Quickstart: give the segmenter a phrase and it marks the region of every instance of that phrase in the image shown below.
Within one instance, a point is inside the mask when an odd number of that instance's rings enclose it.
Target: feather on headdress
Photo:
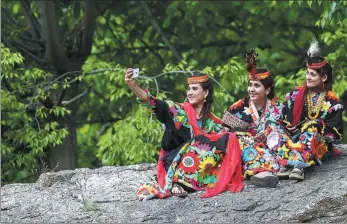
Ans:
[[[317,57],[321,57],[319,56],[320,52],[320,49],[319,44],[316,38],[314,36],[311,42],[310,46],[307,52],[307,67],[311,69],[317,69],[321,68],[325,65],[327,64],[327,63],[323,57],[322,60],[316,61],[318,62],[314,61],[313,62],[313,58]]]
[[[310,46],[307,52],[307,55],[310,57],[319,56],[320,50],[319,44],[316,38],[314,36],[310,44]]]
[[[247,52],[246,53],[247,71],[248,71],[249,79],[252,80],[261,80],[266,78],[270,76],[270,72],[269,71],[260,73],[256,73],[257,58],[258,54],[255,50],[254,47]]]

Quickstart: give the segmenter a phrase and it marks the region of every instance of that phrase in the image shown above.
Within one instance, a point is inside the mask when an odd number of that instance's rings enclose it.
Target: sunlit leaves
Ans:
[[[1,45],[2,61],[1,59],[2,73],[2,78],[6,83],[1,90],[1,118],[2,134],[1,139],[2,145],[1,149],[2,161],[2,182],[15,181],[22,181],[33,176],[37,167],[37,163],[36,159],[40,156],[45,155],[47,149],[58,144],[61,144],[63,140],[69,133],[55,121],[50,121],[47,119],[51,114],[60,117],[70,112],[62,107],[54,107],[50,109],[45,108],[42,103],[49,95],[49,88],[45,88],[51,84],[46,82],[51,76],[42,70],[34,68],[26,70],[16,67],[23,62],[23,57],[18,53],[13,53],[3,45]],[[56,83],[52,88],[57,88]]]
[[[97,157],[106,165],[126,165],[144,162],[155,162],[155,155],[159,152],[160,142],[162,134],[162,127],[158,121],[155,121],[151,114],[147,111],[137,109],[137,110],[130,113],[127,118],[114,124],[102,135],[98,144],[98,148]]]

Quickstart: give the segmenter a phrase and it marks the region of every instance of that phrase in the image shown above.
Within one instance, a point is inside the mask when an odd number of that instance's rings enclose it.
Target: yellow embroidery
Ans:
[[[342,136],[334,126],[333,129],[335,132],[339,137],[340,140],[342,138]]]
[[[326,93],[324,92],[320,92],[319,95],[316,105],[314,105],[312,98],[313,96],[311,92],[306,95],[306,99],[308,108],[308,116],[310,120],[312,120],[316,119],[319,115],[319,113],[321,109],[322,108],[325,101],[324,101]]]

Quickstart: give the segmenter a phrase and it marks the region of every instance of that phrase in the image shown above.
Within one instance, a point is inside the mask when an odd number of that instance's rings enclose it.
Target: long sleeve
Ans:
[[[175,127],[175,125],[173,119],[173,114],[170,112],[168,103],[165,101],[164,101],[157,99],[153,96],[146,90],[146,91],[148,95],[148,100],[144,102],[137,99],[139,103],[147,109],[155,114],[157,118],[161,123],[165,124],[165,128],[170,129],[174,129]]]
[[[328,109],[328,112],[325,118],[323,118],[324,124],[325,122],[324,136],[327,140],[334,141],[339,141],[342,139],[343,131],[343,125],[342,118],[343,108],[342,104],[338,102],[338,103],[332,106]]]

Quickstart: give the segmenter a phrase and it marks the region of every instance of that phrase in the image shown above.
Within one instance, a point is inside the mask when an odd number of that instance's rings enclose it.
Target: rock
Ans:
[[[245,181],[246,188],[240,193],[225,192],[215,197],[204,199],[200,198],[201,192],[192,193],[184,199],[175,197],[162,200],[157,199],[146,201],[138,201],[136,194],[139,184],[150,181],[151,176],[155,174],[155,164],[142,164],[119,167],[104,167],[97,169],[78,169],[42,174],[35,184],[11,184],[3,186],[1,190],[1,222],[39,223],[54,222],[119,223],[133,223],[146,222],[150,223],[177,222],[211,222],[215,223],[246,222],[268,222],[272,223],[285,222],[315,222],[319,223],[336,222],[347,222],[347,145],[340,145],[343,149],[343,155],[323,161],[323,165],[311,168],[305,172],[305,180],[300,182],[289,180],[281,180],[277,188],[257,188]]]

